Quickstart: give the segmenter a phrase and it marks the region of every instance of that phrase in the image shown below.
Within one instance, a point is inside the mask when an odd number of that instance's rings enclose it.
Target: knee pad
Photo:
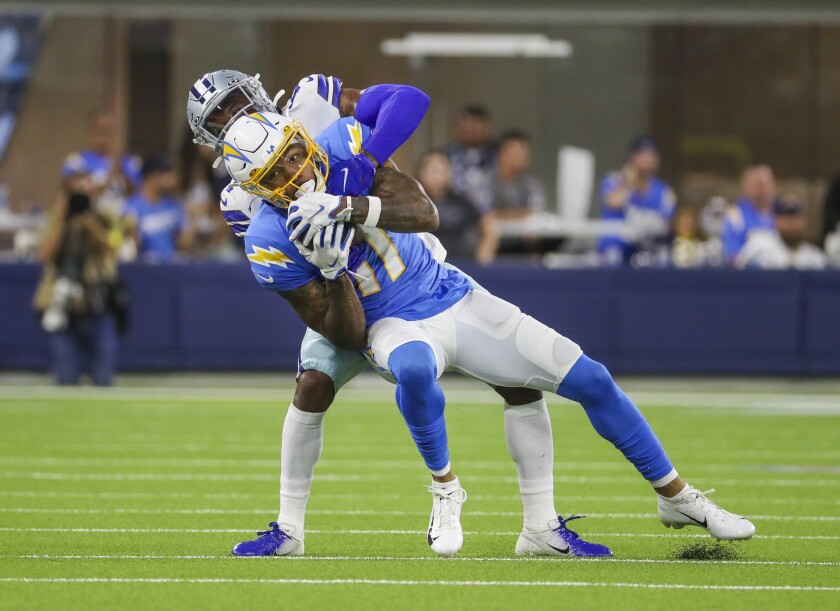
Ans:
[[[567,398],[575,400],[585,406],[608,399],[615,391],[615,384],[609,372],[604,365],[591,359],[583,354],[573,366],[558,389],[558,394]]]
[[[437,366],[434,352],[428,344],[418,341],[413,341],[398,347],[390,355],[388,365],[399,385],[414,386],[418,384],[423,385],[434,382],[437,377]]]

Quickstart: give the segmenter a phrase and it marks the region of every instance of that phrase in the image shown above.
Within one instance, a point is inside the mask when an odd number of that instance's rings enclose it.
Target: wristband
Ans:
[[[369,210],[363,225],[367,227],[376,227],[380,217],[381,211],[381,200],[379,197],[371,196],[367,196]]]

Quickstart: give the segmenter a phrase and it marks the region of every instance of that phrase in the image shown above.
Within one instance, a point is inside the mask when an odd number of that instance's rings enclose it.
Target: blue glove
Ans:
[[[367,195],[372,185],[376,169],[372,161],[362,152],[347,160],[338,163],[331,167],[327,183],[327,192],[351,196]]]

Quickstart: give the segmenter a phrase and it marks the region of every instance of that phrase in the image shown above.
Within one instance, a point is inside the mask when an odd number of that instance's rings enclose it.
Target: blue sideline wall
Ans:
[[[522,310],[578,342],[591,357],[601,360],[615,372],[639,374],[755,374],[822,375],[840,374],[840,272],[739,272],[727,270],[546,270],[538,267],[513,265],[484,268],[464,266],[484,287],[520,306]],[[304,328],[285,301],[257,286],[245,264],[198,264],[162,266],[125,266],[121,272],[133,295],[132,326],[121,347],[121,370],[294,370]],[[0,265],[0,369],[47,370],[49,342],[29,304],[41,271],[37,265]]]

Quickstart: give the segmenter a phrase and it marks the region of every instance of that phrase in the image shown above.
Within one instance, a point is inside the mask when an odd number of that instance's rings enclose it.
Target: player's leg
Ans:
[[[557,394],[580,403],[596,431],[615,446],[651,484],[657,493],[659,516],[664,525],[680,528],[686,525],[697,525],[706,529],[715,537],[721,539],[742,539],[751,537],[755,532],[755,526],[745,518],[722,509],[705,497],[703,493],[687,484],[679,477],[659,440],[644,417],[629,397],[618,387],[605,367],[582,354],[557,388]]]
[[[422,331],[419,324],[397,319],[385,319],[374,324],[369,331],[373,363],[391,376],[397,384],[396,401],[414,442],[432,476],[430,491],[433,496],[433,505],[427,533],[427,542],[440,556],[454,556],[463,546],[463,534],[460,523],[461,506],[466,499],[466,493],[451,469],[444,412],[445,398],[437,380],[444,367],[443,349]]]
[[[557,518],[554,503],[553,468],[553,439],[551,423],[546,403],[540,391],[527,388],[493,387],[504,399],[504,428],[507,447],[516,467],[523,507],[523,525],[526,529],[537,530],[545,530],[546,525]]]
[[[558,517],[554,504],[553,469],[553,438],[548,408],[541,391],[523,387],[490,386],[504,399],[504,428],[507,447],[516,467],[523,507],[523,528],[536,531],[545,530],[545,526]],[[486,289],[461,270],[450,265],[444,265],[461,273],[469,279],[474,289],[487,293]]]
[[[305,512],[314,476],[314,470],[322,452],[324,417],[339,388],[368,366],[367,361],[358,353],[339,350],[315,331],[307,330],[302,343],[297,381],[294,398],[288,409],[282,430],[280,493],[280,510],[277,520],[255,540],[238,544],[233,550],[233,555],[300,555],[304,553]]]
[[[680,504],[686,501],[703,510],[705,518],[700,519],[694,509],[684,522],[703,525],[715,536],[721,538],[744,538],[752,535],[754,528],[748,521],[722,510],[706,499],[697,490],[683,485],[660,443],[635,405],[617,386],[603,366],[584,356],[579,346],[542,323],[521,313],[515,306],[491,295],[474,292],[470,300],[466,299],[454,307],[457,324],[458,360],[454,366],[485,381],[513,386],[517,383],[553,392],[581,403],[594,427],[603,437],[615,445],[648,481],[660,492],[665,494],[682,490],[672,502]],[[660,497],[660,515],[667,524],[673,517],[663,516],[662,504],[665,500]]]

